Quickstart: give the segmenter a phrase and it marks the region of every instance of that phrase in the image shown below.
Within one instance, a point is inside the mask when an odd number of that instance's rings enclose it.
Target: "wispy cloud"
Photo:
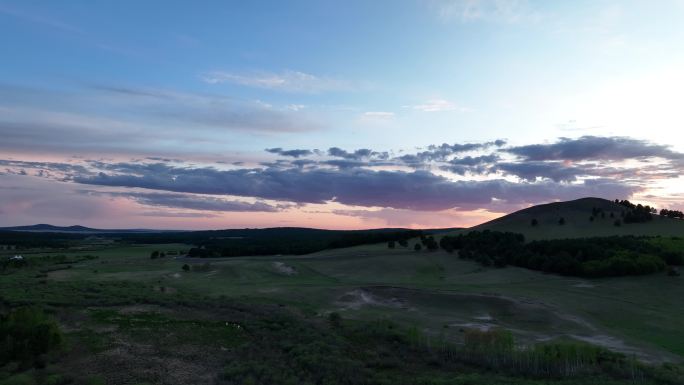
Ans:
[[[365,119],[382,120],[389,120],[394,118],[396,113],[392,112],[380,111],[369,111],[364,113],[363,113],[362,117]]]
[[[511,23],[537,21],[542,18],[541,13],[534,9],[532,7],[527,0],[434,0],[429,2],[432,7],[436,9],[441,18],[448,21],[455,20],[461,22],[488,21],[488,22]]]
[[[90,195],[104,195],[113,197],[131,199],[143,205],[148,206],[175,208],[203,211],[226,212],[276,212],[291,207],[291,205],[272,205],[262,201],[250,202],[212,197],[190,194],[164,193],[130,192],[103,192],[83,190],[81,192]]]
[[[348,91],[354,88],[349,82],[335,78],[319,76],[299,71],[286,70],[278,73],[273,72],[259,71],[243,73],[220,71],[213,71],[205,73],[201,77],[204,82],[211,84],[229,83],[243,86],[291,92],[312,93],[317,93],[329,91]]]
[[[78,34],[84,34],[83,30],[73,25],[52,16],[46,15],[40,12],[32,11],[28,11],[12,7],[5,4],[0,4],[0,14],[8,15],[24,21],[45,26],[67,32]]]
[[[303,111],[296,111],[270,106],[260,102],[219,96],[158,89],[115,87],[97,87],[69,92],[52,91],[35,88],[22,88],[0,85],[0,150],[27,150],[63,153],[84,150],[96,152],[136,153],[142,156],[159,154],[163,152],[185,152],[194,143],[228,144],[234,141],[236,132],[246,134],[300,132],[316,130],[322,127],[318,120]]]
[[[442,99],[431,99],[415,105],[409,105],[404,107],[424,112],[443,112],[447,111],[466,112],[470,110],[469,108],[461,106],[455,103],[448,100]]]

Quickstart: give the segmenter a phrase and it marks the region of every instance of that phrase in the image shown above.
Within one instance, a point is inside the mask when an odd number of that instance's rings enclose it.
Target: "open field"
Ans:
[[[0,313],[27,304],[45,309],[56,318],[67,339],[58,354],[27,372],[15,367],[0,367],[0,385],[164,383],[283,384],[448,384],[679,384],[684,383],[684,279],[663,272],[645,275],[607,278],[577,278],[515,267],[485,266],[441,249],[414,251],[418,238],[390,249],[386,243],[325,250],[307,255],[285,255],[191,258],[185,254],[198,244],[170,243],[140,244],[124,239],[99,237],[70,239],[68,248],[55,249],[41,248],[20,250],[25,259],[19,267],[9,265],[0,274]],[[573,226],[597,201],[581,200],[559,205],[526,210],[479,227],[524,232],[530,239],[583,237],[591,232],[582,226]],[[536,353],[546,345],[572,352],[584,345],[591,363],[566,380],[560,379],[578,356],[564,361],[553,353],[554,360],[567,366],[540,365]],[[488,353],[483,357],[471,355],[473,333],[509,332],[517,353]],[[682,221],[655,218],[650,223],[615,226],[590,222],[607,232],[593,235],[642,234],[647,228],[677,232]],[[658,237],[639,240],[641,247],[656,244],[663,253],[681,253],[681,238]],[[607,214],[616,207],[612,202],[601,201]],[[558,214],[567,219],[563,226],[551,222]],[[539,226],[526,227],[531,216],[539,220]],[[0,256],[6,259],[18,251],[2,250]]]
[[[345,318],[368,320],[387,318],[405,325],[416,325],[428,333],[459,341],[464,328],[482,328],[501,327],[511,330],[525,343],[568,337],[588,341],[651,361],[676,361],[684,358],[684,331],[679,320],[684,319],[684,307],[680,306],[684,293],[683,280],[659,274],[650,276],[603,279],[579,279],[544,274],[520,268],[486,268],[444,252],[417,252],[400,248],[391,251],[383,245],[363,246],[302,256],[247,257],[215,259],[163,258],[149,259],[151,251],[183,249],[184,245],[127,246],[97,251],[98,258],[73,264],[71,268],[48,272],[44,283],[37,288],[26,288],[22,280],[35,278],[15,274],[3,280],[3,295],[11,301],[29,301],[42,298],[46,303],[69,303],[69,292],[59,293],[61,287],[128,283],[149,292],[134,294],[183,298],[197,296],[232,299],[248,302],[279,303],[317,314],[338,312]],[[93,253],[89,252],[71,252],[70,258]],[[191,267],[189,272],[180,268],[186,263]]]

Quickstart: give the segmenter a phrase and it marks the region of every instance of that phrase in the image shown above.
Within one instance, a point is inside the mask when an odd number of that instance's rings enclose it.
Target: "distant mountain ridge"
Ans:
[[[5,227],[0,227],[0,231],[34,232],[39,233],[72,233],[76,234],[93,233],[107,234],[122,233],[217,233],[215,234],[226,233],[231,236],[231,233],[244,233],[278,231],[288,230],[315,231],[348,232],[360,231],[377,232],[388,232],[410,230],[405,228],[384,228],[361,230],[332,230],[298,227],[286,227],[230,229],[204,230],[168,230],[146,229],[97,229],[78,225],[66,226],[56,226],[48,224],[38,224],[34,225]],[[458,230],[460,228],[438,228],[434,229],[422,229],[427,233],[438,233]],[[237,234],[241,236],[245,234]]]
[[[69,233],[100,233],[104,234],[109,233],[152,233],[171,232],[175,232],[179,230],[165,230],[143,229],[96,229],[78,225],[66,226],[56,226],[48,224],[38,224],[34,225],[5,227],[0,227],[0,231],[36,232]]]

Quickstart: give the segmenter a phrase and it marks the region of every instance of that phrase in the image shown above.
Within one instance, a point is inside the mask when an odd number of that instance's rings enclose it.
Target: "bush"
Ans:
[[[465,331],[464,338],[465,348],[467,351],[490,354],[500,354],[511,353],[514,348],[514,338],[510,331],[500,329],[496,329],[484,331],[476,329],[470,329]]]
[[[332,327],[339,328],[341,325],[341,317],[339,313],[335,312],[331,312],[328,317],[329,322]]]
[[[186,272],[188,272],[190,270],[190,266],[188,264],[184,264],[182,267],[182,269]]]
[[[389,241],[388,244],[388,248],[393,249],[395,248],[395,242],[393,241]]]
[[[414,247],[415,252],[416,251],[420,251],[422,248],[421,244],[420,243],[416,243]]]
[[[63,341],[62,334],[56,321],[44,313],[41,309],[33,307],[22,307],[11,311],[7,316],[0,318],[0,364],[5,364],[14,361],[20,362],[23,367],[27,367],[40,364],[44,355],[60,347]]]
[[[439,247],[438,243],[435,240],[433,236],[429,236],[422,242],[429,251],[434,251],[438,249]]]

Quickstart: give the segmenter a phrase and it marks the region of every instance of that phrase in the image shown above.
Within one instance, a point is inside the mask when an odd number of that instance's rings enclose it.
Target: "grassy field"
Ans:
[[[514,267],[486,267],[443,251],[413,251],[414,239],[407,246],[390,249],[384,244],[329,250],[302,256],[233,257],[200,259],[176,256],[192,246],[183,244],[134,245],[114,242],[96,242],[60,251],[37,250],[22,251],[28,265],[0,273],[0,313],[10,306],[37,305],[46,309],[57,318],[67,337],[67,345],[45,368],[23,372],[11,367],[0,367],[0,385],[162,383],[272,384],[277,383],[338,383],[345,375],[355,379],[347,383],[398,384],[602,384],[635,383],[635,374],[623,381],[597,374],[580,379],[547,379],[516,375],[442,359],[436,346],[461,346],[471,330],[510,330],[518,346],[532,347],[551,342],[580,341],[608,349],[651,365],[684,363],[684,279],[663,274],[595,279],[565,277]],[[561,205],[560,215],[553,205],[539,212],[528,210],[480,227],[525,232],[530,239],[563,236],[612,235],[625,229],[638,233],[640,224],[617,226],[599,221],[579,223],[598,202],[583,200]],[[684,384],[684,369],[672,369],[667,380],[641,379],[638,384]],[[657,218],[647,225],[675,236],[682,222]],[[674,251],[682,249],[683,240],[663,237],[648,240]],[[555,218],[558,214],[567,219],[560,232]],[[170,254],[163,258],[149,258],[154,250]],[[540,225],[528,230],[529,218],[537,218]],[[423,342],[417,346],[412,336],[414,332]],[[614,203],[603,201],[607,213]],[[341,321],[328,321],[339,313]]]
[[[383,245],[367,246],[318,253],[306,256],[250,257],[218,259],[148,258],[153,250],[182,250],[185,245],[144,245],[102,249],[96,253],[99,258],[73,263],[71,267],[48,272],[43,284],[27,287],[25,280],[36,281],[32,273],[25,275],[19,273],[3,277],[2,296],[14,301],[43,301],[47,303],[69,303],[72,290],[100,285],[103,290],[85,295],[97,299],[105,295],[117,296],[112,287],[138,300],[150,297],[171,299],[197,296],[289,305],[313,314],[339,313],[346,318],[366,320],[387,318],[405,325],[414,325],[431,334],[458,341],[464,328],[502,327],[511,330],[524,343],[570,337],[595,343],[651,361],[678,360],[684,358],[684,332],[681,322],[684,317],[684,281],[663,275],[602,279],[577,279],[544,274],[520,268],[486,268],[444,252],[417,252],[401,248],[390,250]],[[71,252],[68,257],[80,257],[93,251]],[[182,269],[184,264],[191,266],[189,272]],[[40,259],[40,254],[28,258]]]

